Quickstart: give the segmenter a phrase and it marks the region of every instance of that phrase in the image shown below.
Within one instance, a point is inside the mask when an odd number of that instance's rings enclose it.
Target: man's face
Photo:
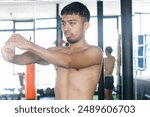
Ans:
[[[69,43],[75,43],[79,41],[83,38],[84,38],[85,30],[86,30],[86,26],[85,26],[87,22],[84,22],[84,20],[81,16],[73,14],[74,15],[63,15],[61,21],[61,25],[62,31],[63,31],[66,38]]]

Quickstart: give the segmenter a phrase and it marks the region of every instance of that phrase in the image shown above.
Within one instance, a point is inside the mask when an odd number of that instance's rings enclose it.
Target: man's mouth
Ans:
[[[66,38],[70,38],[71,36],[71,34],[70,33],[66,33],[64,34]]]

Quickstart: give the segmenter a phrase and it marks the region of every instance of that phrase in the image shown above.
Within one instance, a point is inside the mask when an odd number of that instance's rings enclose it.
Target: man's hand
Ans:
[[[13,34],[10,38],[6,43],[6,44],[13,43],[15,47],[16,47],[23,50],[28,50],[31,43],[30,41],[29,41],[19,34]]]
[[[5,46],[1,48],[2,57],[7,61],[12,62],[15,56],[15,47],[20,48],[18,49],[28,50],[29,48],[29,46],[31,42],[30,42],[20,35],[18,34],[13,34],[7,41],[5,44]]]
[[[1,50],[2,56],[4,59],[5,60],[11,62],[13,61],[15,54],[15,49],[14,45],[8,44],[7,43],[4,47],[3,46]]]

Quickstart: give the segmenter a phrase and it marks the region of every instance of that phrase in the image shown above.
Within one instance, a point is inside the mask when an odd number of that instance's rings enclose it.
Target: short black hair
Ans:
[[[73,2],[69,4],[63,8],[61,12],[61,16],[64,15],[68,15],[77,14],[84,18],[85,18],[85,20],[89,22],[90,18],[90,13],[87,7],[83,4],[79,2]]]
[[[105,52],[106,51],[111,54],[113,50],[111,46],[109,46],[105,48]]]

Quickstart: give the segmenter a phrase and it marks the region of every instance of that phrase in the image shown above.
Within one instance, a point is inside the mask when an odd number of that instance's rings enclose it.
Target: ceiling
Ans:
[[[59,3],[60,5],[60,9],[61,9],[67,4],[75,0],[0,0],[0,20],[11,19],[24,19],[39,18],[43,18],[55,17],[56,15],[56,3]],[[120,0],[103,0],[104,8],[104,15],[120,15]],[[150,13],[150,0],[133,0],[132,3],[133,13],[137,12],[144,13]],[[96,15],[96,1],[98,0],[77,0],[84,3],[85,4],[86,4],[90,11],[92,16]]]

